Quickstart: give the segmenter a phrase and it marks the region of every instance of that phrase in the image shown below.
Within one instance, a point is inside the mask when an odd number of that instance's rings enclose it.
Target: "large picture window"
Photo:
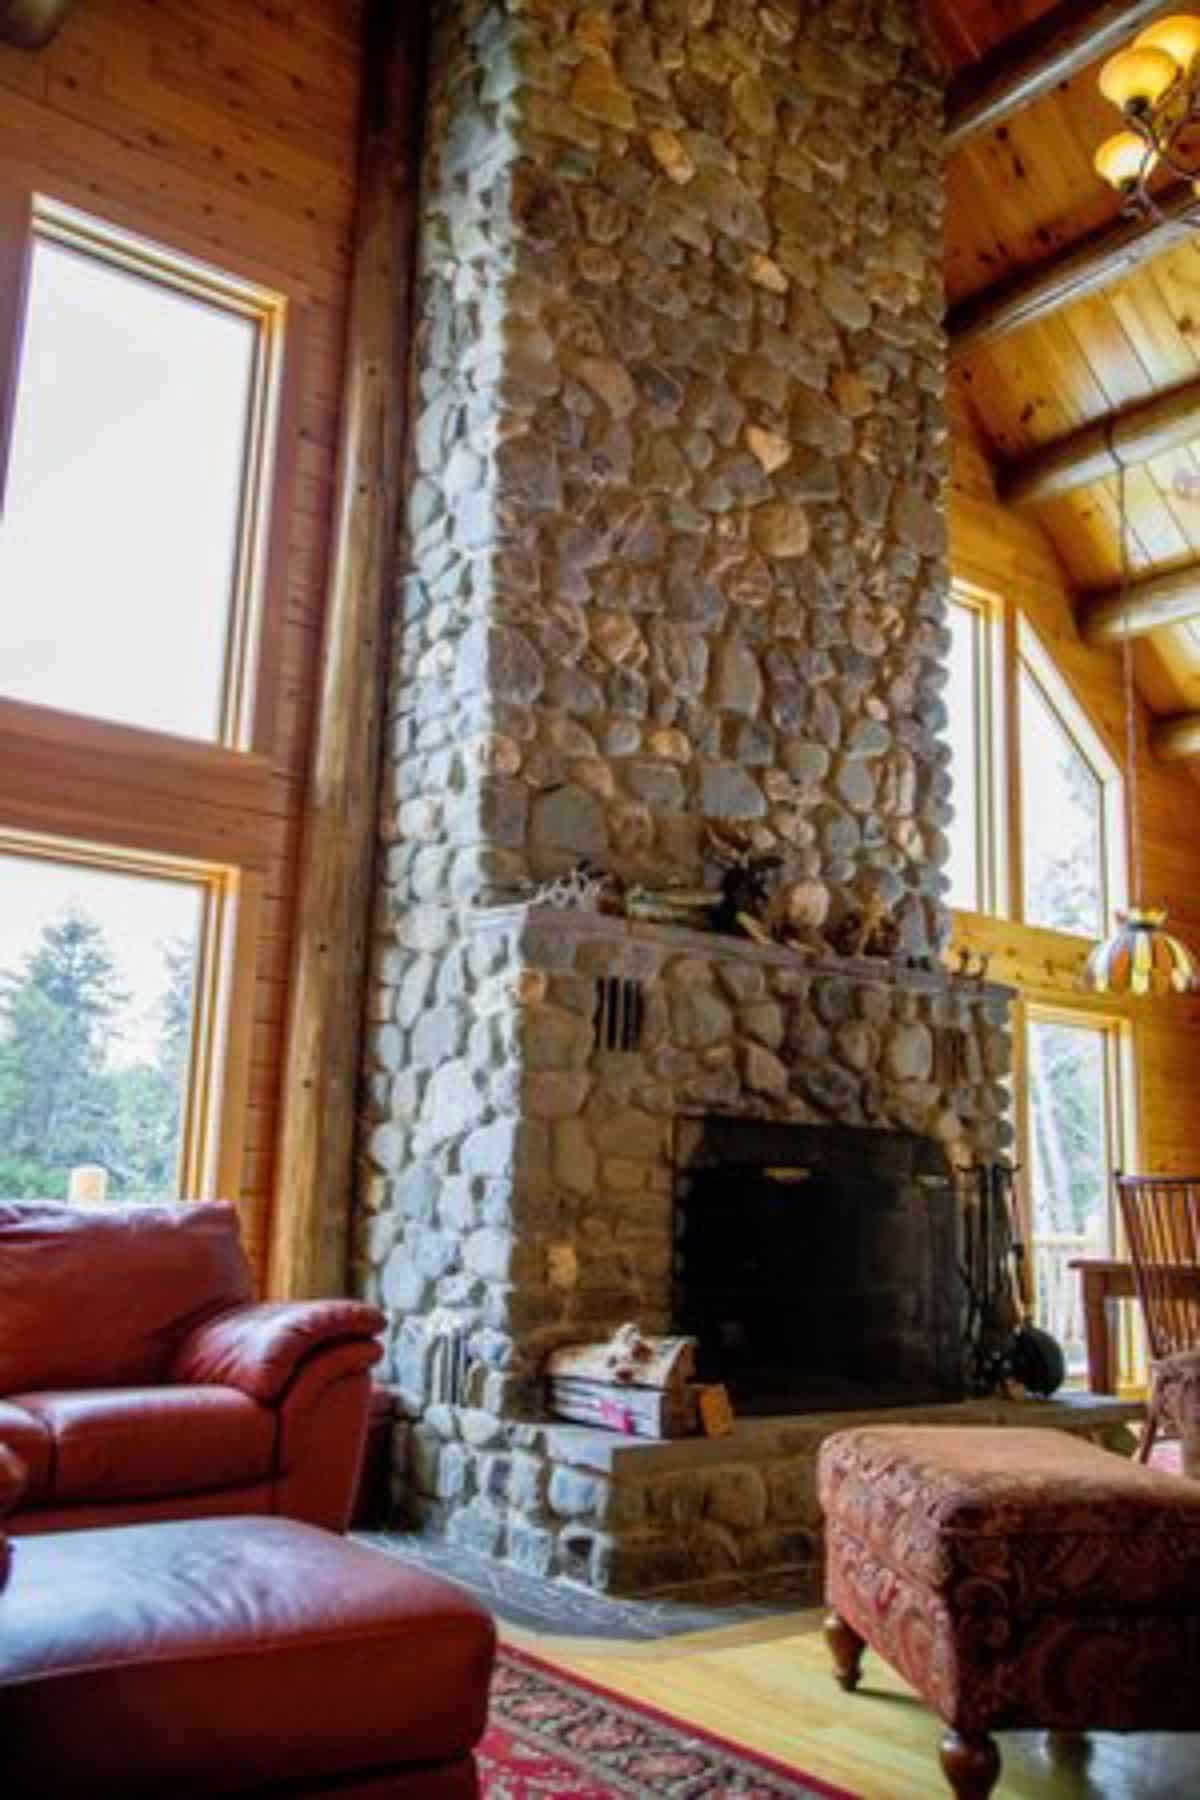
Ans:
[[[211,897],[208,884],[189,872],[108,867],[93,861],[0,850],[0,1194],[66,1198],[81,1187],[97,1198],[173,1195],[181,1189],[190,1130],[189,1091]]]
[[[274,810],[271,756],[287,496],[278,477],[280,439],[293,430],[281,294],[46,198],[17,191],[0,180],[0,1195],[114,1199],[239,1192],[244,1153],[256,959]]]
[[[17,699],[183,736],[236,745],[243,741],[264,508],[260,492],[271,428],[277,310],[269,297],[67,212],[40,204],[33,213],[33,238],[0,538],[0,691]]]

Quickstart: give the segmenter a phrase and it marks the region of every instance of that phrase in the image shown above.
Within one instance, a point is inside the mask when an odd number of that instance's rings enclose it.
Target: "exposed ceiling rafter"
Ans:
[[[1191,239],[1200,224],[1197,198],[1189,183],[1178,182],[1157,195],[1161,216],[1151,221],[1120,218],[1067,245],[1044,262],[964,300],[950,310],[947,323],[952,353],[960,355],[1049,317],[1079,299],[1112,285],[1145,261]]]
[[[40,50],[50,43],[60,28],[72,4],[72,0],[0,0],[0,43],[28,50]]]
[[[1146,576],[1132,582],[1125,588],[1081,596],[1079,604],[1079,628],[1084,641],[1092,647],[1111,646],[1129,638],[1141,637],[1167,625],[1179,624],[1200,616],[1200,565],[1188,565],[1180,568]]]
[[[1126,44],[1137,31],[1171,8],[1161,0],[1061,0],[1059,4],[951,80],[946,99],[946,149],[952,151],[981,132],[995,127],[1102,57]]]
[[[1200,379],[1158,393],[1107,415],[1042,446],[1002,469],[997,476],[1000,496],[1012,505],[1037,505],[1117,475],[1122,467],[1138,466],[1200,438]]]
[[[1164,719],[1153,727],[1151,733],[1151,748],[1157,758],[1166,763],[1200,758],[1200,713],[1187,713]]]

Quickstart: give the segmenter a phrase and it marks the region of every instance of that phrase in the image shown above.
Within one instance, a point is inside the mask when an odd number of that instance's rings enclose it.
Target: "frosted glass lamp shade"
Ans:
[[[1145,110],[1151,107],[1165,94],[1177,77],[1178,67],[1173,57],[1160,48],[1128,48],[1106,61],[1100,73],[1099,84],[1103,96],[1121,110]]]
[[[1147,174],[1154,161],[1144,140],[1132,131],[1122,131],[1107,139],[1095,153],[1094,168],[1101,178],[1119,191],[1137,180],[1144,168]]]
[[[1161,50],[1170,56],[1181,71],[1188,72],[1200,51],[1200,18],[1189,15],[1171,15],[1152,24],[1135,38],[1133,48],[1137,50],[1149,48]]]
[[[1084,974],[1085,985],[1093,991],[1142,996],[1193,993],[1200,987],[1200,975],[1190,949],[1166,930],[1167,914],[1163,909],[1131,908],[1128,914],[1117,914],[1117,929],[1090,951]]]

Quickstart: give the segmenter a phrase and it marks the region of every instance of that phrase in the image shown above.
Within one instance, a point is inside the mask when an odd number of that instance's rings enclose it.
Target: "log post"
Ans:
[[[71,0],[0,0],[0,42],[18,48],[35,51],[46,47],[57,34],[70,8]]]
[[[1191,381],[1155,395],[1090,423],[1025,455],[1000,472],[997,480],[1001,498],[1010,505],[1036,505],[1118,475],[1122,466],[1141,465],[1164,453],[1194,441],[1200,418],[1200,381]]]
[[[269,1289],[277,1297],[313,1297],[345,1291],[368,935],[379,797],[379,770],[391,591],[402,487],[410,307],[426,9],[402,0],[369,0],[364,29],[361,145],[330,560],[322,643],[320,684],[301,848],[282,1090],[283,1105],[270,1230]]]
[[[1103,57],[1130,44],[1139,31],[1171,7],[1162,0],[1062,0],[951,81],[946,98],[946,147],[949,152],[1045,96]]]
[[[1048,318],[1079,299],[1107,288],[1152,258],[1191,240],[1200,222],[1200,207],[1190,182],[1176,182],[1157,195],[1158,216],[1150,220],[1118,218],[1066,246],[1046,260],[954,304],[947,319],[951,355],[961,356],[1021,328]]]
[[[1151,729],[1151,747],[1154,755],[1162,762],[1184,761],[1200,757],[1200,714],[1181,714],[1158,722]]]
[[[1118,644],[1126,638],[1141,637],[1167,625],[1182,623],[1200,616],[1200,569],[1193,564],[1133,581],[1127,588],[1083,597],[1080,604],[1079,627],[1082,638],[1090,647],[1097,648]]]

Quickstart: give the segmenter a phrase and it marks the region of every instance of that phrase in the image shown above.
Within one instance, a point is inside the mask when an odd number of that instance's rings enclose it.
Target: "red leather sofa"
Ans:
[[[6,1800],[159,1800],[163,1797],[286,1796],[302,1800],[335,1794],[353,1800],[472,1800],[478,1790],[472,1751],[484,1728],[495,1637],[491,1619],[471,1598],[393,1558],[290,1519],[197,1519],[33,1536],[8,1545],[0,1530],[0,1590],[11,1558],[11,1581],[0,1602],[0,1786]],[[20,1491],[20,1465],[0,1446],[0,1516]]]
[[[386,1323],[378,1309],[350,1300],[257,1305],[233,1206],[221,1202],[82,1208],[38,1201],[0,1203],[0,1438],[26,1466],[26,1488],[10,1530],[24,1534],[155,1519],[240,1514],[281,1514],[341,1532],[348,1522],[362,1454],[370,1396],[369,1370],[382,1353],[376,1335]]]

